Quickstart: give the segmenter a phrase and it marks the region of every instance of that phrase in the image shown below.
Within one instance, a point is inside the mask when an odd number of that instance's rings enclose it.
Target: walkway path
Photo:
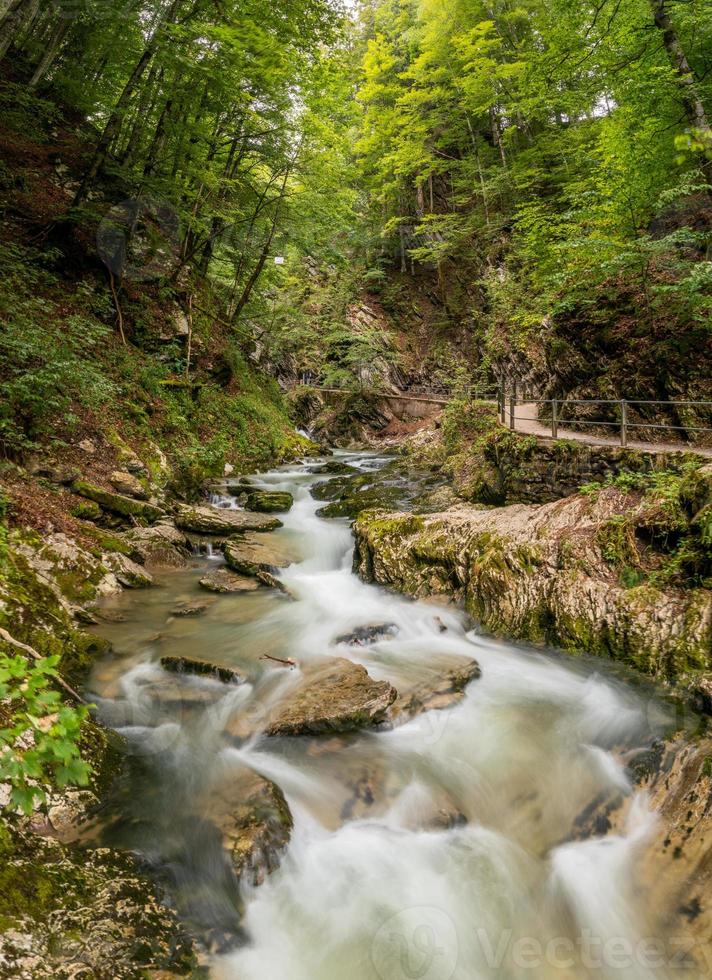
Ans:
[[[538,402],[529,402],[515,405],[515,431],[540,437],[552,438],[551,427],[540,422],[538,418]],[[629,439],[628,448],[653,452],[693,452],[700,455],[712,458],[712,447],[700,447],[680,442],[654,443]],[[558,426],[558,438],[572,440],[596,446],[620,446],[620,435],[612,436],[594,435],[565,428]]]

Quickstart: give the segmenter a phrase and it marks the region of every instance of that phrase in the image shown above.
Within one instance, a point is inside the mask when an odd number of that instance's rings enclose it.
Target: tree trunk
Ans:
[[[2,36],[0,43],[0,61],[4,58],[13,44],[16,38],[26,23],[33,15],[37,7],[37,0],[13,0],[0,24],[0,32]]]
[[[158,86],[155,85],[155,80],[158,73],[158,68],[154,65],[149,73],[146,83],[143,87],[136,109],[136,113],[128,139],[121,155],[120,160],[122,166],[130,165],[134,159],[141,137],[145,130],[147,121],[153,116],[157,100],[154,96],[154,90],[160,86],[160,77]]]
[[[56,59],[65,38],[69,31],[70,26],[70,22],[67,18],[63,18],[58,22],[50,39],[46,49],[29,83],[29,89],[35,88],[47,73]]]
[[[78,207],[85,199],[96,177],[106,162],[110,148],[119,132],[122,120],[132,96],[159,46],[162,28],[166,24],[172,23],[183,0],[173,0],[165,15],[158,18],[154,31],[142,54],[126,84],[98,142],[91,162],[74,199],[73,206]]]
[[[710,128],[705,109],[700,96],[696,79],[670,17],[666,9],[666,0],[650,0],[651,9],[656,26],[662,33],[664,46],[670,61],[678,76],[686,116],[691,127],[700,130],[706,130]]]
[[[237,303],[232,319],[233,324],[237,321],[243,309],[246,305],[257,282],[265,266],[277,227],[280,210],[286,191],[287,185],[291,171],[296,161],[296,153],[285,172],[278,198],[275,205],[275,209],[269,233],[263,247],[257,264],[249,278]]]

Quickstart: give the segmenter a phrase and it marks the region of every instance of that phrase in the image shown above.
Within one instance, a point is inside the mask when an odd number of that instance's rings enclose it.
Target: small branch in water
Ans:
[[[285,659],[277,658],[270,655],[264,655],[259,659],[269,660],[284,666],[287,666],[291,669],[298,667],[298,663],[291,658]]]
[[[4,629],[0,627],[0,640],[15,648],[20,650],[38,661],[45,659],[35,650],[31,647],[17,640],[13,637]],[[54,677],[58,684],[69,694],[80,703],[86,704],[87,702],[75,691],[59,677]]]

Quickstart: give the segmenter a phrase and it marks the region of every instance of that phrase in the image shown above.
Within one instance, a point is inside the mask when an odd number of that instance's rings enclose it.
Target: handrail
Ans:
[[[559,426],[594,427],[608,427],[620,429],[620,445],[625,448],[628,444],[629,431],[636,429],[651,429],[685,433],[712,433],[712,427],[693,425],[679,425],[642,421],[631,421],[629,414],[630,406],[647,405],[685,407],[707,407],[712,409],[712,401],[699,400],[605,399],[543,399],[532,395],[528,398],[524,396],[518,397],[516,384],[508,394],[505,384],[501,384],[498,401],[501,424],[508,423],[511,430],[515,431],[517,422],[538,422],[538,406],[551,405],[551,438],[558,438]],[[576,405],[619,406],[619,419],[614,421],[564,418],[562,414],[566,407]],[[516,414],[516,405],[533,404],[537,405],[537,419]]]

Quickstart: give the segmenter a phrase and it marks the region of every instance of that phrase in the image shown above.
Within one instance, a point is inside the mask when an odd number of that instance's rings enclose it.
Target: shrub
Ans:
[[[78,744],[82,724],[87,716],[87,707],[74,708],[62,703],[60,695],[52,686],[59,657],[51,657],[29,662],[25,656],[5,653],[0,648],[0,782],[9,783],[11,790],[10,805],[29,814],[37,802],[44,802],[46,786],[87,785],[90,767],[80,758]]]

